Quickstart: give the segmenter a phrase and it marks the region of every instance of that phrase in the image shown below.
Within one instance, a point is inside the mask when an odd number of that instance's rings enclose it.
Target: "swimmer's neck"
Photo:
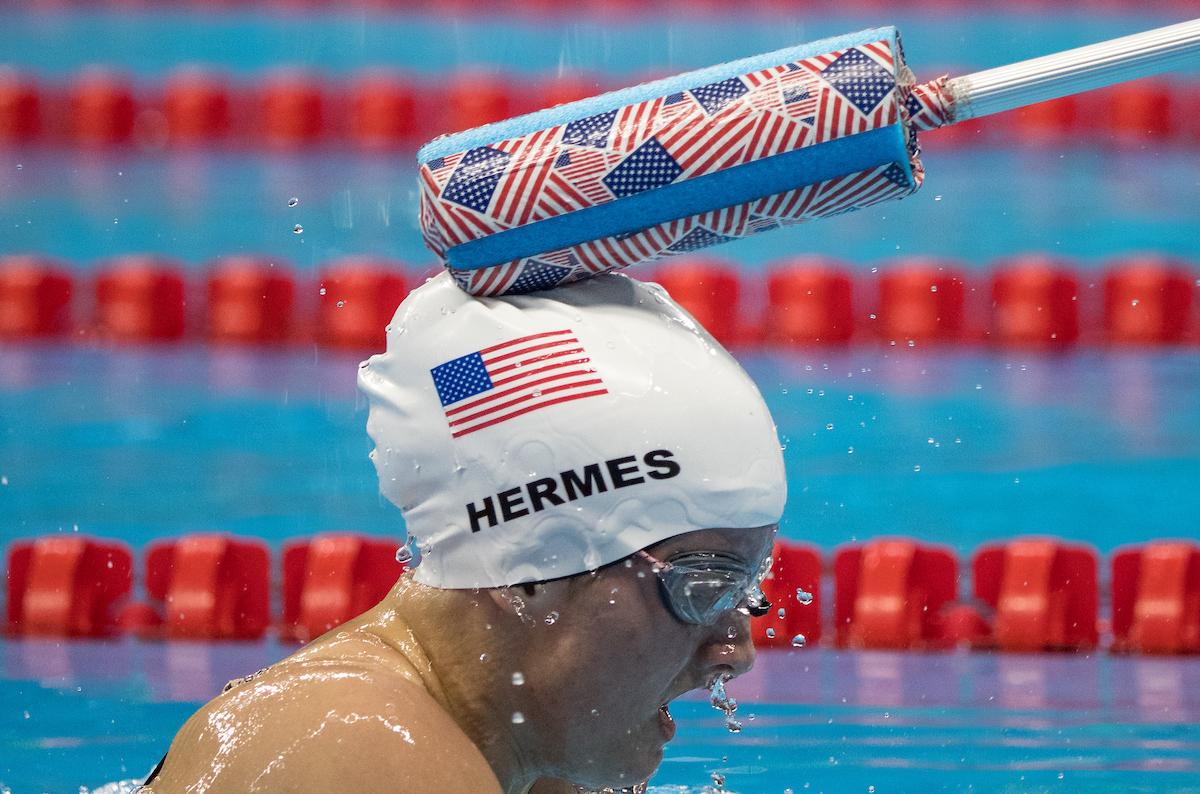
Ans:
[[[519,650],[497,623],[512,617],[499,612],[487,596],[470,591],[439,590],[421,585],[403,575],[383,601],[358,619],[358,629],[374,636],[396,653],[399,673],[424,689],[453,720],[486,759],[505,794],[575,794],[578,790],[575,786],[542,777],[513,735],[512,673]]]

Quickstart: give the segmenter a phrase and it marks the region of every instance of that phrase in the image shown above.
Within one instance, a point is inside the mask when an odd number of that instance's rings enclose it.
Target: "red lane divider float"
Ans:
[[[389,591],[406,566],[396,560],[397,541],[347,534],[330,534],[287,544],[283,547],[283,603],[280,633],[286,639],[305,641],[321,635],[378,603]]]
[[[406,566],[396,560],[397,540],[335,532],[286,543],[281,550],[282,609],[279,620],[271,620],[271,555],[262,540],[203,533],[151,543],[145,550],[142,569],[148,602],[129,603],[134,557],[123,543],[69,534],[11,543],[7,553],[7,631],[14,636],[107,636],[119,630],[146,639],[255,639],[274,625],[282,639],[303,641],[319,635],[368,609],[384,597]],[[1089,546],[1052,537],[1022,538],[985,544],[972,555],[972,601],[959,601],[957,557],[951,550],[902,536],[841,547],[831,559],[833,615],[824,614],[823,556],[815,546],[783,540],[776,542],[772,571],[762,585],[773,609],[752,622],[752,640],[761,647],[813,647],[820,643],[826,625],[837,648],[945,650],[956,646],[1006,652],[1086,652],[1098,647],[1100,639],[1098,553]],[[1111,556],[1112,653],[1200,654],[1200,545],[1191,540],[1164,540],[1118,550]]]
[[[1114,651],[1162,654],[1200,653],[1200,546],[1193,541],[1160,541],[1141,546],[1120,550],[1112,557],[1112,626]]]
[[[319,143],[326,131],[328,110],[325,96],[326,90],[320,77],[301,71],[285,70],[268,75],[258,92],[259,127],[268,146],[276,149],[293,150]]]
[[[34,140],[42,133],[41,114],[42,116],[40,86],[32,77],[22,74],[11,68],[0,66],[0,145],[9,144],[23,144]]]
[[[821,553],[815,546],[780,540],[774,546],[772,568],[762,585],[763,592],[772,605],[769,614],[752,620],[752,633],[755,645],[762,647],[811,647],[819,643],[822,635]]]
[[[1162,257],[1143,257],[1125,261],[1106,275],[1104,282],[1104,330],[1108,341],[1116,343],[1147,344],[1179,343],[1187,339],[1188,323],[1194,302],[1195,280],[1182,263]]]
[[[1002,261],[991,277],[992,317],[989,333],[993,341],[1004,346],[1061,347],[1075,343],[1079,339],[1078,280],[1062,261],[1039,256]]]
[[[216,640],[261,638],[270,624],[269,554],[266,544],[256,539],[238,538],[222,534],[198,534],[150,544],[145,553],[145,586],[150,603],[135,606],[122,614],[124,629],[147,638],[196,639]]]
[[[162,103],[164,117],[170,144],[182,147],[213,144],[225,138],[232,131],[232,95],[227,81],[217,74],[196,68],[185,68],[172,74],[166,81]]]
[[[852,301],[853,285],[846,265],[837,261],[810,257],[788,260],[772,270],[767,277],[768,305],[764,331],[766,341],[778,345],[806,346],[849,342],[856,330]]]
[[[366,73],[355,78],[350,86],[350,130],[353,141],[366,150],[387,150],[403,143],[414,144],[421,135],[421,128],[418,122],[420,111],[419,87],[415,81],[400,74],[379,71]]]
[[[986,546],[977,551],[972,562],[974,596],[995,611],[990,633],[981,643],[1007,651],[1091,650],[1098,644],[1098,555],[1090,547],[1067,543],[1051,538],[1027,538]]]
[[[22,145],[38,142],[94,148],[132,145],[151,151],[165,147],[230,146],[296,150],[324,144],[351,145],[368,150],[413,148],[438,134],[467,129],[515,115],[602,93],[611,86],[597,76],[585,73],[531,79],[473,66],[433,78],[370,69],[342,80],[293,68],[270,71],[251,81],[233,79],[214,69],[184,67],[156,81],[140,82],[117,70],[89,67],[63,82],[42,80],[0,64],[0,145]],[[1012,111],[988,123],[968,122],[924,135],[923,144],[938,150],[972,145],[1054,147],[1081,145],[1123,148],[1200,145],[1200,125],[1193,110],[1200,88],[1198,80],[1147,79]]]
[[[185,284],[184,271],[178,263],[154,257],[126,257],[105,268],[95,278],[95,313],[94,326],[101,337],[120,342],[141,342],[174,341],[183,338],[185,330]]]
[[[137,106],[131,81],[119,72],[102,69],[88,69],[81,73],[69,87],[68,112],[71,139],[83,147],[98,148],[129,143],[132,138],[137,110]]]
[[[740,278],[736,266],[722,261],[705,257],[695,257],[655,270],[650,279],[659,284],[705,328],[719,342],[725,345],[735,345],[748,340],[751,330],[744,325],[744,318],[739,309],[741,295]]]
[[[64,334],[71,326],[71,303],[73,284],[71,273],[66,267],[51,259],[33,256],[13,256],[0,259],[0,339],[30,339]]]
[[[294,324],[295,281],[287,266],[266,258],[238,256],[217,260],[207,280],[207,334],[211,341],[222,343],[278,344],[291,340]]]
[[[9,546],[7,564],[7,627],[10,634],[32,636],[100,637],[112,635],[118,628],[117,608],[128,595],[132,584],[132,555],[127,546],[121,542],[96,540],[76,535],[43,537],[30,542],[15,542]]]
[[[942,624],[942,610],[955,601],[957,592],[958,562],[953,552],[947,548],[923,544],[907,538],[874,540],[864,545],[853,545],[839,549],[834,558],[835,595],[834,620],[837,646],[841,647],[879,649],[941,648],[950,646]]]
[[[1063,260],[1033,255],[997,261],[989,271],[970,272],[956,262],[917,258],[890,261],[877,276],[832,260],[807,257],[784,260],[761,275],[745,276],[734,263],[708,257],[680,257],[644,275],[658,282],[723,344],[736,345],[764,344],[777,349],[862,342],[909,347],[953,343],[983,343],[1005,348],[1065,349],[1078,344],[1180,345],[1200,342],[1197,271],[1191,266],[1168,258],[1150,255],[1116,260],[1101,274],[1087,273]],[[412,272],[393,262],[354,256],[328,264],[313,277],[299,277],[284,262],[266,257],[238,256],[218,259],[202,273],[203,290],[177,261],[153,256],[122,256],[104,263],[95,277],[95,301],[88,324],[74,328],[71,313],[72,292],[85,293],[66,266],[37,256],[0,257],[0,340],[29,340],[72,332],[118,342],[172,341],[199,335],[215,343],[282,344],[307,343],[362,351],[382,349],[386,325],[407,292],[417,282]],[[749,305],[759,293],[766,293],[761,312]]]
[[[398,306],[407,294],[409,286],[404,276],[387,263],[363,258],[352,258],[343,260],[323,270],[320,275],[317,341],[323,345],[342,348],[383,350],[386,344],[385,332]]]
[[[917,344],[962,342],[964,329],[965,278],[960,265],[954,262],[920,258],[899,260],[881,274],[878,280],[879,291],[876,311],[870,325],[876,336],[892,344]]]

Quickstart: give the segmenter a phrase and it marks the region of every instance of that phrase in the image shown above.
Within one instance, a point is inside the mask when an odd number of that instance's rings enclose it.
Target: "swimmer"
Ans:
[[[328,791],[541,794],[645,787],[676,730],[668,705],[683,693],[747,671],[755,659],[748,621],[768,608],[759,590],[786,495],[780,444],[762,397],[738,363],[657,286],[611,273],[550,291],[506,298],[472,298],[443,273],[413,292],[399,308],[388,332],[388,351],[363,363],[358,381],[370,404],[367,426],[382,494],[401,508],[409,535],[422,556],[380,604],[263,671],[236,681],[184,723],[144,790],[154,792]]]

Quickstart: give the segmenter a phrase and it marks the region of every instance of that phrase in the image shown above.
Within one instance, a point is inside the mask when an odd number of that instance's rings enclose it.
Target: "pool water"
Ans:
[[[741,358],[767,398],[785,447],[790,495],[781,533],[825,548],[881,534],[904,534],[953,546],[964,559],[983,541],[1036,531],[1089,542],[1105,553],[1122,544],[1169,536],[1195,536],[1200,498],[1200,354],[1192,350],[1031,354],[952,349],[856,347],[783,356],[744,352]],[[379,499],[364,430],[365,408],[353,387],[358,358],[306,349],[263,351],[193,347],[110,349],[52,345],[0,348],[0,461],[3,540],[58,531],[124,538],[137,548],[156,537],[219,529],[265,538],[276,549],[284,539],[338,529],[403,538],[399,511]],[[763,652],[753,673],[729,685],[746,729],[735,737],[701,696],[674,709],[681,728],[654,783],[699,793],[717,771],[732,792],[953,790],[958,791],[1195,791],[1200,755],[1200,660],[1091,656],[842,652],[817,649]],[[184,719],[228,680],[267,665],[291,650],[276,643],[61,642],[0,639],[0,782],[14,791],[66,791],[147,773]]]
[[[1200,493],[1200,352],[1192,348],[1133,351],[1085,350],[1060,354],[990,351],[984,348],[864,347],[790,354],[740,353],[741,359],[762,391],[777,423],[789,477],[789,498],[780,534],[825,547],[882,534],[903,534],[950,545],[966,556],[983,541],[1040,532],[1090,543],[1105,553],[1125,543],[1196,534]],[[4,513],[3,539],[61,531],[123,538],[137,547],[156,537],[217,529],[260,537],[276,546],[287,538],[341,529],[404,538],[400,512],[379,497],[365,429],[365,405],[354,389],[359,356],[327,353],[312,347],[275,351],[179,346],[113,349],[53,345],[0,348],[0,501]]]
[[[671,708],[680,728],[651,784],[659,792],[702,792],[720,774],[726,791],[747,794],[797,792],[1009,791],[1200,792],[1200,667],[1194,660],[1088,656],[806,651],[762,651],[755,669],[729,685],[745,728],[735,736],[701,695],[689,696]],[[14,792],[71,792],[149,773],[183,720],[227,681],[285,654],[290,648],[270,642],[233,644],[22,641],[0,643],[5,676],[0,688],[0,783]]]
[[[790,353],[737,351],[777,419],[790,482],[782,535],[831,550],[849,541],[896,533],[952,546],[963,561],[983,542],[1037,532],[1090,543],[1105,554],[1124,544],[1200,533],[1200,349],[1084,349],[1056,354],[972,348],[864,346]],[[403,539],[400,512],[379,498],[355,379],[359,357],[307,347],[267,350],[183,345],[121,348],[7,344],[0,348],[0,542],[58,532],[122,538],[138,550],[155,538],[216,529],[265,539],[276,551],[286,539],[344,530]],[[657,794],[701,794],[720,776],[726,792],[1063,791],[1200,791],[1200,660],[1078,655],[855,653],[819,648],[763,652],[753,672],[729,685],[746,728],[735,736],[701,695],[673,708],[680,729],[653,783]],[[911,64],[925,78],[953,66],[975,69],[1178,21],[1181,12],[1069,7],[948,11],[941,3],[894,13],[866,2],[836,13],[686,15],[673,12],[620,20],[561,14],[548,20],[234,8],[143,13],[124,8],[0,9],[5,60],[53,84],[96,61],[122,68],[148,86],[185,61],[204,63],[247,83],[285,62],[338,78],[382,64],[427,78],[478,62],[528,78],[584,69],[621,84],[879,24],[899,25]],[[193,276],[213,256],[265,253],[307,275],[343,254],[391,257],[418,272],[432,263],[419,238],[412,153],[378,156],[324,148],[293,155],[253,151],[99,152],[33,146],[0,149],[0,256],[29,251],[64,258],[80,277],[115,255],[151,252],[178,258]],[[739,265],[749,301],[762,301],[759,273],[796,253],[836,257],[860,275],[904,255],[954,257],[975,277],[999,258],[1034,251],[1066,256],[1094,302],[1101,268],[1114,257],[1148,250],[1200,263],[1200,161],[1193,146],[1113,146],[1101,136],[1082,136],[1065,150],[1023,146],[1003,135],[963,150],[942,147],[928,135],[925,188],[904,201],[743,241],[709,252]],[[293,649],[278,643],[158,643],[0,639],[0,792],[70,792],[147,774],[182,721],[230,680],[277,660]]]

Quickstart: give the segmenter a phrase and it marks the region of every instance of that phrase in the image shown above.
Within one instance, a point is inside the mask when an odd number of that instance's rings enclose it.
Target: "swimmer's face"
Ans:
[[[548,643],[542,650],[544,661],[535,675],[524,673],[532,708],[538,715],[539,744],[559,777],[590,788],[628,786],[647,779],[657,769],[673,729],[659,708],[686,692],[707,686],[716,675],[740,675],[752,666],[755,654],[747,614],[732,609],[711,625],[688,624],[675,617],[661,596],[657,577],[650,562],[636,557],[607,567],[597,573],[539,586],[553,599],[556,588],[563,589],[559,620],[540,633]],[[649,547],[647,551],[661,561],[686,552],[721,552],[734,555],[755,571],[771,549],[775,527],[703,530],[679,536]]]

